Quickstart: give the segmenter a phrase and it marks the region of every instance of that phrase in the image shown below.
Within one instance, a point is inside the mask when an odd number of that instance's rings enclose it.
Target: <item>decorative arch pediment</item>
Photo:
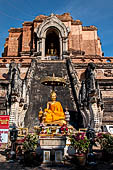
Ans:
[[[57,29],[60,34],[62,38],[67,38],[68,36],[69,31],[68,28],[67,29],[63,22],[60,21],[56,16],[52,14],[51,16],[44,20],[40,26],[38,27],[36,31],[37,35],[37,36],[39,39],[44,38],[46,37],[46,33],[48,29],[52,27],[56,29]]]

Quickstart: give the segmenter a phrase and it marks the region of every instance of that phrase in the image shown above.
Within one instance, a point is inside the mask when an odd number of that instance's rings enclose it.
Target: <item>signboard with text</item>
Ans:
[[[8,143],[8,138],[9,124],[9,115],[0,115],[0,141],[1,145],[3,143]]]
[[[0,129],[9,129],[9,115],[0,115]]]

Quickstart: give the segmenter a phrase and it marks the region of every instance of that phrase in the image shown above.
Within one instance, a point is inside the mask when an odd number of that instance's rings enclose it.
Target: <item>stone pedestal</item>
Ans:
[[[62,160],[64,153],[64,148],[66,144],[66,138],[64,137],[40,137],[40,146],[43,151],[43,163],[50,163],[48,164],[55,163],[61,163],[62,161]]]

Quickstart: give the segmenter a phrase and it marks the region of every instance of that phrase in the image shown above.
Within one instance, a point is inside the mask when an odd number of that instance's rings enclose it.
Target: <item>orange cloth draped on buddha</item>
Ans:
[[[60,102],[57,102],[53,103],[49,102],[47,105],[47,108],[43,111],[46,112],[46,117],[44,122],[47,123],[56,121],[61,120],[65,120],[65,117],[62,106],[61,106]]]

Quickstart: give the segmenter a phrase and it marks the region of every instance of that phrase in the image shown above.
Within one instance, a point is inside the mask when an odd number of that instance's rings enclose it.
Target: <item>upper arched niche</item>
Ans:
[[[51,28],[50,27],[46,33],[45,44],[45,56],[52,56],[50,57],[55,56],[57,60],[58,58],[59,60],[60,52],[60,44],[59,35],[59,31],[52,27]]]
[[[59,59],[62,59],[62,56],[63,52],[68,50],[68,44],[67,44],[69,29],[67,28],[66,27],[63,22],[60,21],[56,16],[52,14],[51,16],[44,20],[40,26],[36,28],[35,32],[37,35],[37,51],[42,53],[42,58],[44,58],[46,54],[45,55],[46,49],[46,44],[48,44],[44,41],[46,40],[49,32],[52,32],[49,30],[51,30],[58,36],[59,40]]]

